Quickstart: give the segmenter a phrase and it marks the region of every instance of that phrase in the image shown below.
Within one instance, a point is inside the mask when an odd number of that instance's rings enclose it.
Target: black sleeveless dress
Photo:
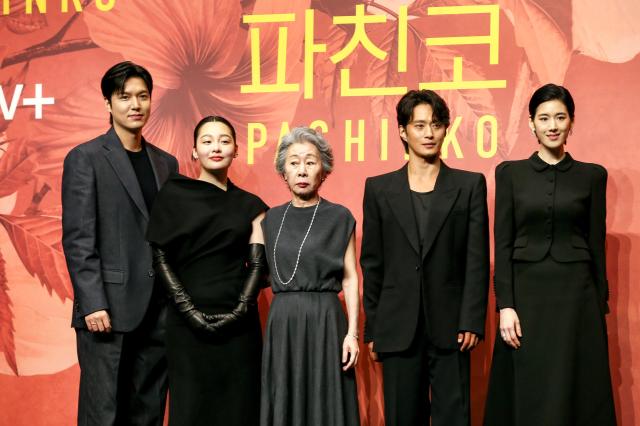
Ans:
[[[171,265],[199,310],[208,313],[230,312],[236,305],[246,274],[245,262],[253,219],[268,208],[258,197],[235,186],[229,180],[227,192],[212,184],[175,174],[166,183],[157,196],[151,214],[147,235],[148,240],[164,248],[169,257]],[[221,337],[212,337],[193,331],[178,312],[170,306],[167,319],[166,337],[169,383],[169,422],[170,426],[187,425],[225,425],[249,426],[258,424],[260,386],[261,332],[257,310],[251,313],[250,317]]]
[[[271,209],[262,222],[274,296],[271,304],[267,323],[262,368],[261,426],[359,426],[358,404],[354,368],[344,373],[341,362],[342,344],[347,331],[347,320],[337,293],[342,290],[343,260],[356,221],[346,208],[322,199],[307,238],[303,246],[294,278],[286,285],[293,273],[300,246],[311,221],[316,206],[302,208],[290,207],[281,230],[275,254],[274,246],[287,204]],[[274,254],[277,264],[277,273],[274,264]]]

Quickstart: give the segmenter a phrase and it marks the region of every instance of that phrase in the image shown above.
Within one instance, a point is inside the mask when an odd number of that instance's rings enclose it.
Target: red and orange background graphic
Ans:
[[[526,106],[533,90],[548,81],[569,87],[577,103],[576,122],[567,149],[578,160],[601,163],[609,170],[607,250],[611,313],[607,318],[615,402],[620,424],[630,426],[640,423],[640,233],[640,173],[640,77],[640,3],[635,0],[376,0],[359,3],[348,0],[267,1],[259,0],[0,0],[0,371],[0,425],[70,425],[75,423],[79,369],[76,361],[74,331],[69,327],[73,295],[61,246],[60,184],[63,158],[72,147],[106,131],[109,119],[99,89],[100,77],[110,65],[128,59],[146,66],[154,76],[153,112],[144,137],[179,158],[182,173],[193,176],[198,172],[189,159],[193,126],[203,115],[221,114],[237,126],[240,155],[232,166],[231,178],[238,185],[260,195],[270,206],[288,201],[288,191],[272,168],[279,135],[298,124],[320,128],[334,148],[336,167],[320,192],[325,198],[347,205],[360,223],[364,178],[400,168],[405,158],[397,133],[394,107],[401,94],[411,88],[434,88],[449,102],[453,120],[442,155],[450,166],[483,172],[488,177],[490,213],[493,209],[494,168],[503,160],[526,158],[538,147],[527,126]],[[487,324],[487,339],[472,353],[472,424],[481,424],[496,319],[491,296]],[[362,425],[382,426],[381,370],[363,355],[357,368]],[[261,314],[265,317],[271,295],[261,296]]]

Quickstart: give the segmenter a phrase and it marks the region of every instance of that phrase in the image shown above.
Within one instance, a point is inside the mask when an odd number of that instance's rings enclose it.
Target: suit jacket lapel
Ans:
[[[146,220],[149,218],[147,209],[140,186],[130,161],[125,150],[114,129],[112,128],[106,133],[106,140],[104,144],[105,151],[105,155],[127,192]]]
[[[145,145],[146,149],[154,174],[157,188],[160,189],[162,183],[166,181],[169,174],[168,164],[164,161],[157,151],[157,149],[145,141]]]
[[[454,185],[451,179],[450,170],[444,163],[441,163],[441,168],[437,178],[432,199],[432,204],[429,216],[429,222],[426,236],[423,247],[422,255],[423,261],[431,248],[438,234],[450,212],[456,200],[459,193],[459,188]]]
[[[385,194],[391,210],[395,216],[400,226],[416,253],[420,253],[418,234],[408,180],[407,164],[404,167],[392,174],[385,192]]]

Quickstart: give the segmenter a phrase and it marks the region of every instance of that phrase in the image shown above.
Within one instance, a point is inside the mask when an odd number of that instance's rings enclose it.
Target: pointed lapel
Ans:
[[[114,129],[112,128],[106,133],[106,140],[103,146],[105,149],[105,156],[123,185],[129,195],[143,215],[146,220],[149,218],[147,209],[140,186],[131,163],[125,150]]]
[[[156,147],[150,144],[145,140],[144,146],[145,146],[154,174],[156,182],[157,189],[159,190],[163,183],[167,180],[169,173],[169,169],[167,163],[163,160],[161,156],[158,152]]]
[[[451,174],[450,168],[442,162],[441,167],[436,182],[432,199],[432,204],[429,216],[429,221],[427,234],[424,242],[422,254],[423,261],[433,244],[439,232],[450,212],[456,200],[459,193],[459,189],[452,182],[450,174]]]
[[[393,173],[387,187],[384,192],[391,210],[392,211],[415,252],[420,254],[418,234],[408,180],[407,165]]]

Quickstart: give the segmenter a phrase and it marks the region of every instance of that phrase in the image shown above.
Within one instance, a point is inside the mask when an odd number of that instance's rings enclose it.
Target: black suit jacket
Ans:
[[[62,203],[63,247],[74,291],[72,327],[85,327],[84,316],[104,308],[109,311],[113,330],[120,332],[131,331],[139,325],[147,309],[153,291],[154,277],[151,250],[144,237],[146,231],[149,215],[136,175],[126,152],[112,127],[106,134],[72,149],[65,157],[62,184]],[[162,185],[170,173],[178,170],[178,163],[174,157],[145,141],[145,146],[154,172],[158,188]]]
[[[605,239],[606,235],[606,192],[607,172],[601,165],[577,162],[567,153],[564,159],[555,166],[550,166],[535,153],[527,160],[502,162],[496,169],[495,235],[495,290],[498,308],[515,307],[513,287],[513,261],[538,262],[548,255],[559,262],[591,261],[601,306],[605,312],[608,298],[608,287],[606,277]]]
[[[406,165],[398,171],[367,179],[365,187],[362,249],[360,261],[364,277],[365,341],[374,341],[374,351],[391,352],[406,350],[414,337],[419,317],[421,285],[425,290],[424,297],[431,341],[439,348],[458,348],[457,332],[470,331],[482,336],[484,331],[489,278],[489,245],[485,179],[482,174],[453,169],[442,164],[434,189],[427,236],[424,242],[421,257]]]

